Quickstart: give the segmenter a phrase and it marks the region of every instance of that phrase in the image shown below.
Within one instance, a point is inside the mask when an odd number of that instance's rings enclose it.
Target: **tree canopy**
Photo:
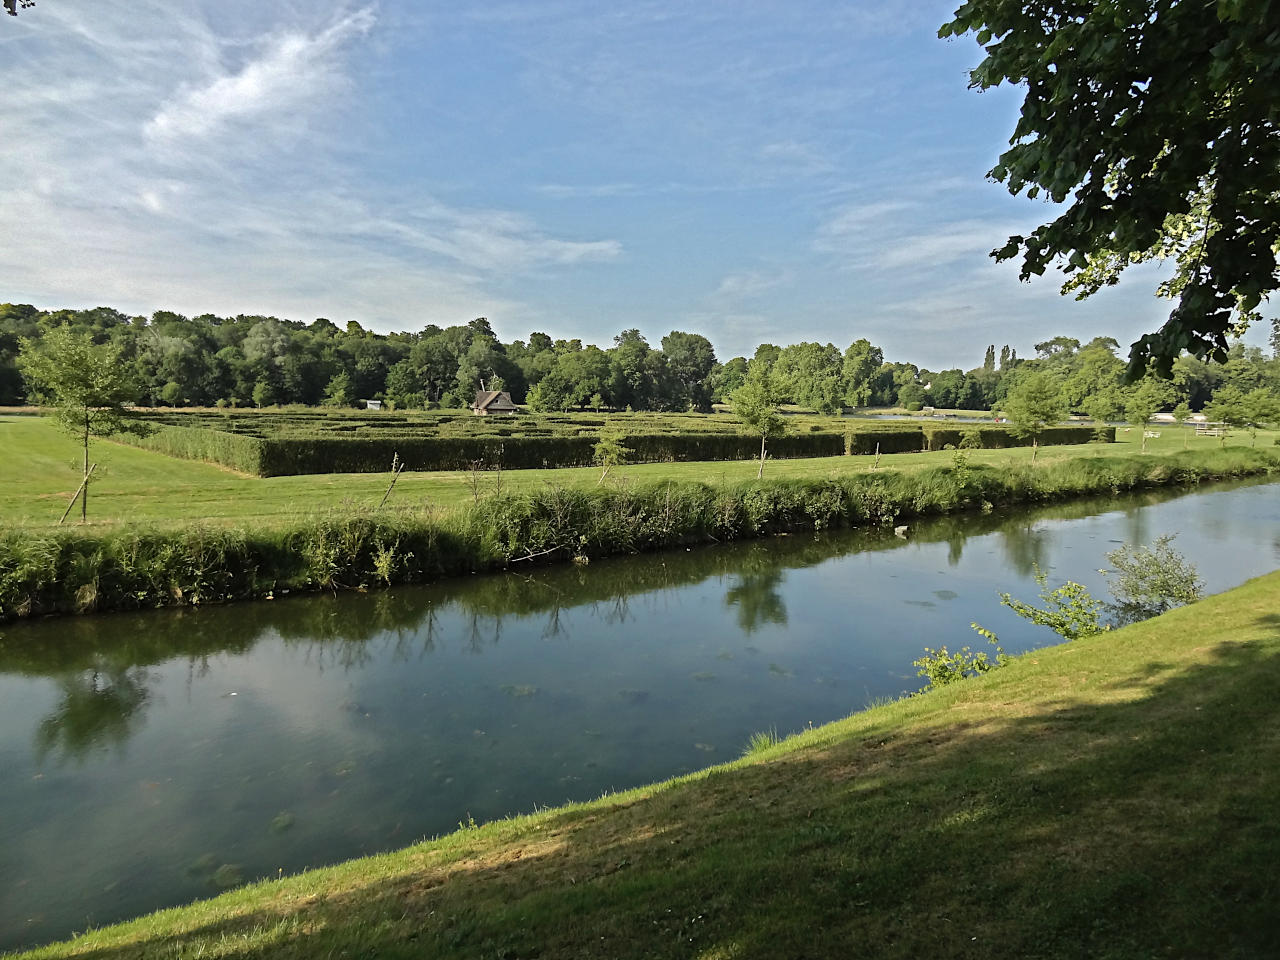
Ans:
[[[1277,266],[1280,232],[1280,53],[1276,3],[1270,0],[967,0],[939,31],[943,38],[973,32],[988,56],[971,72],[971,86],[985,90],[1006,81],[1027,86],[1026,95],[1007,150],[989,174],[1013,192],[1069,204],[1058,217],[992,252],[998,261],[1020,256],[1023,281],[1058,263],[1071,275],[1068,286],[1083,296],[1114,282],[1127,266],[1153,258],[1174,260],[1177,274],[1160,291],[1177,302],[1161,330],[1144,335],[1130,347],[1129,376],[1139,376],[1151,365],[1166,376],[1182,350],[1224,361],[1229,333],[1256,316],[1260,304],[1280,283]]]
[[[482,319],[443,328],[429,322],[416,330],[383,333],[323,318],[308,323],[258,315],[186,317],[168,310],[132,317],[108,307],[42,310],[28,304],[0,304],[0,406],[40,399],[41,389],[25,375],[17,359],[23,340],[37,346],[49,333],[66,327],[115,352],[119,366],[137,386],[140,406],[236,406],[282,404],[363,406],[368,399],[404,409],[431,407],[466,408],[480,388],[509,390],[514,401],[538,410],[590,409],[687,411],[729,401],[751,372],[766,377],[777,402],[833,412],[847,407],[925,406],[982,410],[998,408],[1022,379],[1037,371],[1049,372],[1061,386],[1067,409],[1105,420],[1121,417],[1131,393],[1150,378],[1126,385],[1117,342],[1106,336],[1085,342],[1059,335],[1036,344],[1036,355],[1023,360],[1010,346],[968,344],[977,366],[932,371],[909,362],[886,360],[881,348],[860,337],[842,352],[834,343],[760,344],[752,361],[741,355],[718,362],[708,339],[697,334],[671,330],[657,350],[635,329],[622,331],[609,348],[537,332],[504,343]],[[1246,392],[1263,387],[1280,397],[1280,358],[1236,340],[1223,363],[1203,362],[1184,353],[1174,364],[1170,403],[1183,402],[1198,412],[1222,386],[1233,385]]]

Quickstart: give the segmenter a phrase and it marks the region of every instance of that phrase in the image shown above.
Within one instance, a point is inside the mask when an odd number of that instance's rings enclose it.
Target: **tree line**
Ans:
[[[351,320],[343,326],[322,318],[309,323],[255,315],[187,317],[168,311],[133,317],[111,308],[45,311],[26,304],[0,304],[0,405],[15,405],[40,398],[16,361],[24,341],[34,350],[51,330],[66,328],[112,350],[136,387],[135,401],[142,406],[260,406],[294,404],[351,407],[376,399],[403,409],[467,407],[480,389],[508,390],[515,401],[543,411],[581,409],[707,411],[749,382],[767,385],[771,399],[826,413],[867,406],[999,409],[1024,378],[1041,373],[1050,380],[1067,410],[1102,420],[1122,418],[1138,397],[1166,410],[1181,403],[1198,412],[1223,389],[1280,396],[1280,340],[1273,336],[1271,355],[1236,341],[1222,362],[1204,362],[1185,353],[1174,362],[1169,380],[1146,377],[1128,384],[1116,340],[1100,337],[1086,343],[1061,335],[1035,345],[1035,356],[1021,359],[1013,348],[987,345],[980,366],[933,371],[912,363],[886,361],[881,348],[860,337],[843,350],[831,343],[760,344],[752,356],[719,361],[705,335],[673,330],[655,347],[636,329],[622,330],[607,349],[575,339],[557,340],[540,331],[504,344],[484,317],[445,328],[430,323],[417,332],[376,333]]]

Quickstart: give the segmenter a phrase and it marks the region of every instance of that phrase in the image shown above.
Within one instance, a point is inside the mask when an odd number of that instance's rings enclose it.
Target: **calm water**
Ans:
[[[664,554],[366,595],[307,598],[191,611],[65,619],[6,627],[0,646],[0,948],[29,944],[215,892],[223,885],[396,847],[450,830],[470,815],[478,821],[647,782],[736,757],[752,732],[773,727],[782,733],[841,717],[873,699],[918,687],[910,662],[925,645],[980,643],[968,626],[974,618],[998,632],[1011,653],[1057,639],[998,606],[997,590],[1034,598],[1033,564],[1104,594],[1104,554],[1122,541],[1145,542],[1171,532],[1214,592],[1280,566],[1280,500],[1276,486],[1246,484],[1171,498],[1160,494],[917,525],[909,542],[881,535],[794,536],[736,546]]]

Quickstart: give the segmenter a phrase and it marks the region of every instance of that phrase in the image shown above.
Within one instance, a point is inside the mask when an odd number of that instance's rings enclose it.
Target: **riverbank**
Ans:
[[[951,465],[914,471],[882,470],[808,479],[773,479],[721,484],[693,483],[617,484],[588,489],[551,486],[527,492],[488,496],[457,510],[348,511],[314,515],[273,530],[201,526],[169,529],[118,529],[10,530],[0,535],[0,620],[50,614],[187,605],[275,597],[293,591],[366,589],[482,571],[659,549],[684,544],[730,541],[798,530],[897,525],[914,518],[1021,503],[1049,502],[1081,496],[1273,473],[1280,467],[1280,456],[1268,449],[1232,448],[1166,455],[1072,458],[1014,468],[970,463],[964,455],[953,456]]]
[[[885,957],[1263,956],[1274,948],[1274,867],[1280,848],[1273,826],[1280,812],[1280,648],[1280,572],[1145,623],[1028,654],[996,673],[809,730],[743,760],[650,787],[476,827],[396,852],[241,889],[30,953],[42,958],[401,956],[676,957],[837,956],[850,949]]]

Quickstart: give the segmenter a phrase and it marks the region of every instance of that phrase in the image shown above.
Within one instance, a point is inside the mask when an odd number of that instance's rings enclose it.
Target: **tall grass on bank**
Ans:
[[[593,490],[554,487],[503,497],[493,497],[456,511],[355,512],[323,514],[271,531],[194,526],[169,530],[10,532],[0,534],[0,620],[37,615],[209,603],[278,596],[285,592],[371,588],[518,565],[643,551],[683,544],[730,541],[788,531],[891,525],[905,519],[1000,505],[1054,501],[1079,496],[1272,473],[1280,468],[1276,452],[1237,447],[1164,456],[1128,456],[1066,460],[1038,467],[1006,468],[967,464],[960,456],[953,465],[912,472],[882,471],[821,479],[786,479],[718,484],[694,483],[621,484]]]

